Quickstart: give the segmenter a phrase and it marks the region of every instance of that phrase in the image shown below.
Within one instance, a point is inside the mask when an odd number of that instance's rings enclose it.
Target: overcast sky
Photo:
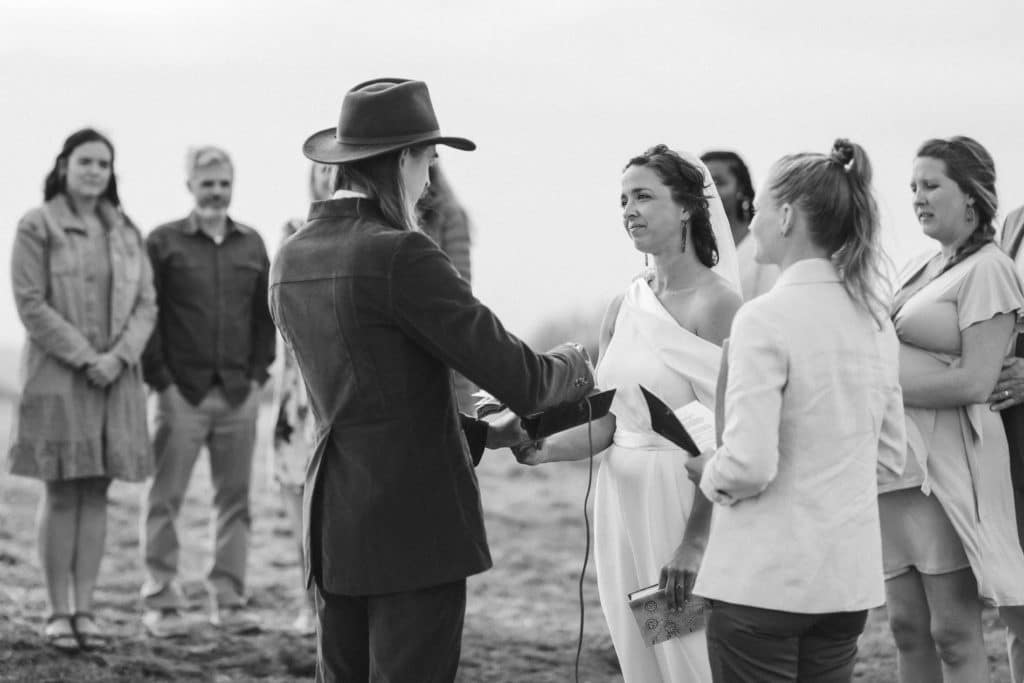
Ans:
[[[557,0],[394,2],[126,0],[0,2],[0,112],[4,153],[0,171],[0,343],[17,342],[22,336],[9,291],[9,249],[18,217],[41,201],[41,182],[67,134],[84,125],[95,125],[113,138],[120,191],[126,210],[144,230],[187,213],[191,200],[184,187],[184,153],[189,145],[212,143],[226,147],[237,163],[234,217],[259,228],[273,253],[284,220],[307,212],[307,165],[300,148],[308,133],[335,124],[344,92],[357,82],[380,76],[418,77],[428,83],[443,131],[476,140],[478,152],[441,151],[443,163],[475,223],[474,290],[516,331],[527,336],[544,318],[601,307],[630,281],[642,261],[621,229],[617,184],[625,160],[659,141],[697,153],[712,148],[734,148],[747,159],[758,184],[775,158],[796,151],[827,151],[837,135],[863,144],[874,162],[888,248],[897,262],[926,247],[910,208],[909,176],[914,150],[925,138],[968,133],[986,145],[997,161],[1002,214],[1024,202],[1024,6],[1017,0],[937,0],[927,3],[730,0],[610,3],[604,0]]]

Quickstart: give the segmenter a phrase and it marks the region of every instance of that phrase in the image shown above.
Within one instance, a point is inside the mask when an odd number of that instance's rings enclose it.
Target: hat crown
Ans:
[[[421,81],[390,78],[381,78],[359,84],[346,93],[342,106],[336,133],[338,142],[355,145],[383,144],[421,137],[425,134],[437,134],[439,127],[426,84]]]

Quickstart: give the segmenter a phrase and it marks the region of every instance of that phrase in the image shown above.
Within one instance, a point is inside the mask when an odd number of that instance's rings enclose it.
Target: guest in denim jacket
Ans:
[[[156,320],[156,306],[150,266],[139,231],[121,212],[114,173],[114,150],[109,140],[95,130],[85,129],[70,135],[45,181],[44,204],[28,212],[18,224],[12,256],[12,286],[19,315],[28,333],[21,364],[21,395],[15,421],[9,459],[11,473],[43,480],[46,486],[39,513],[39,550],[51,613],[43,635],[57,648],[72,650],[102,646],[105,639],[90,610],[104,545],[108,485],[113,478],[140,482],[152,472],[153,458],[148,439],[140,356]],[[73,613],[68,591],[74,595]]]

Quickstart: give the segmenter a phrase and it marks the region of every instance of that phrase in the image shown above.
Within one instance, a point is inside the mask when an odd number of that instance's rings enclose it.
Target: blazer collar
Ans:
[[[310,207],[308,220],[325,219],[347,217],[357,217],[374,219],[386,222],[376,200],[358,197],[344,197],[313,202]]]
[[[776,283],[775,287],[818,283],[841,282],[838,273],[830,260],[822,258],[811,258],[798,261],[792,264],[782,272]]]
[[[73,209],[66,195],[62,193],[45,202],[50,214],[59,227],[67,231],[75,231],[86,234],[87,229],[82,219]],[[120,225],[124,221],[123,214],[106,199],[101,199],[97,205],[97,211],[102,222],[107,229],[111,230]]]

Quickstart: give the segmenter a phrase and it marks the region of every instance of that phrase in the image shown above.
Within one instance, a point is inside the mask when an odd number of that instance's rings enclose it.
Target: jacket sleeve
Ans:
[[[275,357],[276,329],[269,310],[268,296],[269,274],[269,260],[261,240],[262,260],[262,269],[257,279],[256,290],[253,297],[252,306],[252,323],[251,350],[249,362],[250,377],[263,385],[270,376],[269,369]]]
[[[175,382],[168,368],[164,357],[162,333],[158,315],[155,327],[142,354],[142,363],[144,379],[155,391],[162,391]],[[149,259],[155,298],[158,308],[161,303],[161,295],[163,267],[161,260],[159,240],[157,233],[151,233],[145,241],[146,249]]]
[[[139,286],[134,306],[119,337],[112,347],[110,351],[127,365],[133,365],[139,362],[143,352],[156,324],[157,312],[156,295],[153,283],[153,271],[140,236],[138,238],[140,250],[139,256],[141,272],[139,278]]]
[[[80,368],[96,360],[99,355],[84,334],[49,304],[47,297],[49,285],[49,256],[50,242],[42,215],[29,214],[19,222],[12,252],[11,270],[12,286],[16,307],[30,339],[46,352],[75,368]]]
[[[779,440],[783,392],[788,378],[788,360],[785,343],[766,315],[759,308],[747,306],[741,309],[734,320],[729,340],[727,385],[725,395],[725,423],[721,446],[706,463],[699,487],[709,499],[716,503],[729,505],[761,493],[776,477],[780,460]]]
[[[425,350],[496,397],[519,415],[584,398],[594,386],[594,378],[585,354],[577,345],[565,344],[546,354],[537,354],[518,338],[506,331],[498,318],[473,296],[469,285],[458,273],[450,261],[428,236],[417,231],[403,234],[390,262],[387,286],[391,310],[400,328]]]

